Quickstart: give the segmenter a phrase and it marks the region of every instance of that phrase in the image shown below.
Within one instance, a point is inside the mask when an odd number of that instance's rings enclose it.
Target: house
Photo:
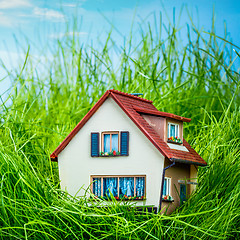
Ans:
[[[134,95],[114,90],[108,90],[98,101],[86,115],[50,156],[52,161],[58,161],[61,188],[72,195],[84,195],[84,189],[87,189],[90,185],[92,193],[98,197],[108,199],[111,193],[116,199],[133,200],[137,206],[151,206],[159,209],[168,207],[168,212],[172,211],[186,200],[186,198],[193,190],[195,186],[198,166],[206,166],[207,164],[183,138],[183,122],[191,122],[191,119],[168,113],[158,111],[150,101]]]

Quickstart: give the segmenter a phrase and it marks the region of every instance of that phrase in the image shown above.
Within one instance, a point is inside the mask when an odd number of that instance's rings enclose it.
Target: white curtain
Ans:
[[[144,190],[145,186],[145,178],[143,177],[136,177],[136,196],[139,197],[143,197],[145,193],[145,188]]]
[[[110,197],[110,192],[114,197],[118,195],[118,183],[117,178],[103,178],[103,190],[104,196],[106,196]]]
[[[119,179],[119,183],[120,187],[119,192],[120,196],[125,195],[129,197],[132,196],[134,196],[134,178],[132,177],[123,177]]]
[[[93,194],[94,194],[99,197],[101,196],[101,178],[93,178]]]

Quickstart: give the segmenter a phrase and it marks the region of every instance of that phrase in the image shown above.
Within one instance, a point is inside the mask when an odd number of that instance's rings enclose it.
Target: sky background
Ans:
[[[234,0],[187,0],[183,1],[179,0],[170,0],[166,1],[154,0],[142,1],[144,0],[123,0],[119,1],[107,0],[53,0],[49,1],[43,0],[0,0],[0,59],[10,73],[15,68],[22,64],[28,45],[30,45],[30,54],[38,59],[48,54],[47,46],[54,46],[57,39],[63,39],[67,32],[68,37],[72,34],[73,16],[77,16],[78,22],[77,34],[85,44],[96,44],[99,40],[104,40],[112,24],[114,26],[113,35],[121,45],[125,36],[128,36],[133,19],[136,27],[145,18],[150,24],[154,23],[153,13],[159,16],[159,12],[163,12],[163,22],[167,21],[168,16],[172,22],[173,16],[173,8],[175,8],[176,20],[181,8],[184,8],[181,18],[180,25],[184,25],[189,19],[187,12],[190,14],[198,28],[204,28],[207,32],[211,28],[213,12],[214,8],[214,14],[216,30],[217,35],[223,36],[224,32],[224,22],[226,22],[228,34],[231,38],[233,43],[240,46],[240,30],[239,26],[240,18],[240,1]],[[0,65],[0,96],[10,87],[10,80],[7,76],[7,72]],[[68,24],[68,30],[65,29]]]

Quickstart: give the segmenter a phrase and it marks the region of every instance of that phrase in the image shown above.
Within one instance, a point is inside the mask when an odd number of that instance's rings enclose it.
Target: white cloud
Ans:
[[[66,7],[75,8],[80,6],[87,0],[79,0],[75,3],[70,3],[72,2],[65,3],[61,3],[61,6]]]
[[[8,9],[13,8],[26,7],[30,7],[33,5],[28,1],[30,0],[0,0],[0,9]]]
[[[0,26],[3,26],[8,27],[12,26],[12,20],[7,16],[3,14],[5,13],[1,12],[0,12]]]
[[[62,4],[63,7],[68,7],[73,8],[77,7],[77,4],[71,3],[73,4],[70,3],[68,4]]]
[[[51,9],[45,8],[41,8],[35,7],[33,10],[33,14],[38,17],[48,19],[46,20],[50,20],[58,22],[60,22],[58,21],[62,22],[66,20],[64,14],[58,11]]]

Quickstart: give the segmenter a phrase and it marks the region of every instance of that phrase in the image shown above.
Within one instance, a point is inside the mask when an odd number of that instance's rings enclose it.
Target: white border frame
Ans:
[[[118,198],[119,196],[119,178],[124,177],[122,178],[127,177],[133,177],[134,179],[134,198],[136,194],[136,178],[139,177],[144,177],[144,199],[141,200],[146,200],[146,179],[147,179],[146,175],[90,175],[91,191],[93,194],[93,178],[101,178],[101,198],[103,195],[103,178],[118,178]]]
[[[101,148],[100,148],[103,153],[104,151],[104,135],[106,134],[110,134],[110,152],[112,151],[111,147],[112,149],[112,139],[111,135],[114,134],[118,134],[118,152],[120,152],[120,132],[118,131],[104,131],[102,132],[101,133]]]
[[[166,137],[170,138],[171,137],[170,134],[170,125],[174,125],[175,127],[175,136],[172,137],[176,137],[176,135],[179,139],[180,138],[179,133],[179,124],[170,122],[168,122],[168,136]],[[177,128],[177,135],[176,132],[176,126]]]
[[[166,183],[167,183],[166,190],[166,195],[164,195],[162,196],[167,196],[167,195],[170,196],[171,196],[171,178],[169,177],[164,177],[164,181],[167,180]]]

